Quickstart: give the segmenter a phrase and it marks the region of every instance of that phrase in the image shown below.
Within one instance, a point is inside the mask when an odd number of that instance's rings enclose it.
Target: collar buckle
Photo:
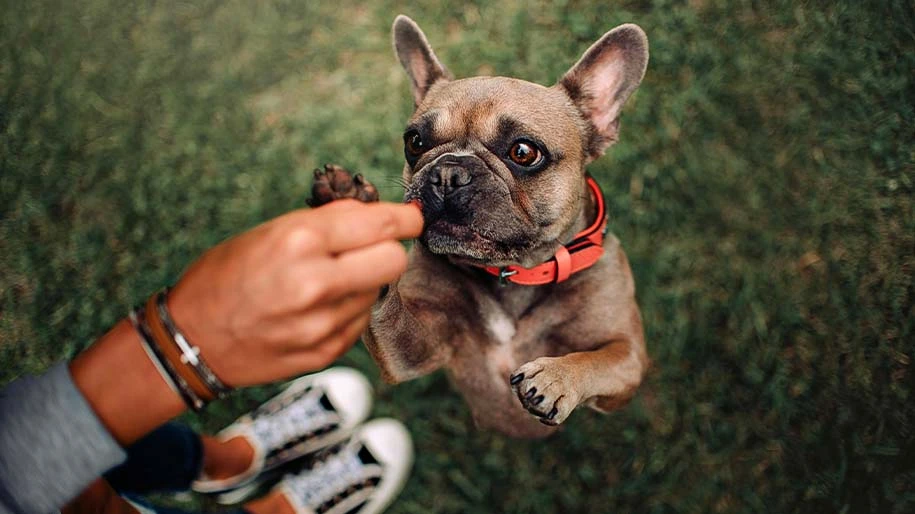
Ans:
[[[499,283],[500,286],[504,287],[508,285],[508,278],[517,274],[518,274],[518,270],[510,270],[505,267],[499,269],[498,273]]]

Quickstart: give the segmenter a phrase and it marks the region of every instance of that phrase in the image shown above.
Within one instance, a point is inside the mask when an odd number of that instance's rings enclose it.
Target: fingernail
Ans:
[[[510,384],[512,385],[516,385],[521,382],[524,378],[524,373],[519,373],[519,374],[511,376],[510,379]]]
[[[555,406],[550,412],[547,417],[547,419],[551,420],[557,415],[558,411],[558,410]]]
[[[531,403],[536,406],[543,402],[544,398],[544,396],[543,395],[539,395],[532,400]]]
[[[531,399],[537,392],[537,388],[535,387],[533,387],[526,393],[525,398],[527,399]]]

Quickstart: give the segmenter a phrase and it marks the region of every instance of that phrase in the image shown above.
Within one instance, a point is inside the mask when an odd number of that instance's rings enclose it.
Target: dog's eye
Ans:
[[[537,146],[532,143],[525,141],[516,141],[509,150],[509,158],[515,163],[521,166],[528,167],[532,167],[537,165],[543,160],[543,155]]]
[[[428,149],[420,134],[415,130],[410,130],[404,134],[405,151],[411,156],[416,157],[424,153]]]

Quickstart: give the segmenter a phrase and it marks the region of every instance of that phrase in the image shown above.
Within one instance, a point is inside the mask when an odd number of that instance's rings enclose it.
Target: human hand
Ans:
[[[168,305],[176,324],[193,344],[198,346],[204,359],[225,384],[232,386],[245,386],[270,382],[327,366],[351,346],[368,323],[370,307],[378,296],[380,287],[396,279],[406,268],[406,253],[398,240],[417,237],[422,229],[422,216],[414,206],[385,203],[363,203],[342,199],[316,209],[295,211],[258,226],[209,250],[190,267],[169,295]]]

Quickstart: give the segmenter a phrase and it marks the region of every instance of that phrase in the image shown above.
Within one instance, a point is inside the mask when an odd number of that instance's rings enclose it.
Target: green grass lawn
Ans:
[[[313,167],[332,161],[365,173],[389,200],[400,198],[401,131],[412,107],[407,82],[390,48],[389,24],[402,11],[423,26],[439,56],[457,76],[498,73],[550,85],[605,31],[625,21],[641,24],[652,43],[647,78],[624,112],[620,143],[589,168],[606,189],[612,228],[627,249],[636,278],[653,368],[633,404],[609,416],[576,411],[558,436],[535,443],[475,431],[467,410],[441,373],[397,387],[383,385],[367,352],[359,345],[341,360],[366,372],[378,387],[375,414],[403,419],[414,435],[417,453],[414,474],[391,513],[561,512],[782,512],[915,513],[915,83],[915,11],[910,2],[670,1],[468,2],[419,7],[403,2],[212,1],[50,1],[4,2],[0,24],[0,384],[75,355],[156,288],[171,283],[201,251],[234,233],[304,204]],[[276,391],[267,387],[241,392],[187,422],[214,430]]]

